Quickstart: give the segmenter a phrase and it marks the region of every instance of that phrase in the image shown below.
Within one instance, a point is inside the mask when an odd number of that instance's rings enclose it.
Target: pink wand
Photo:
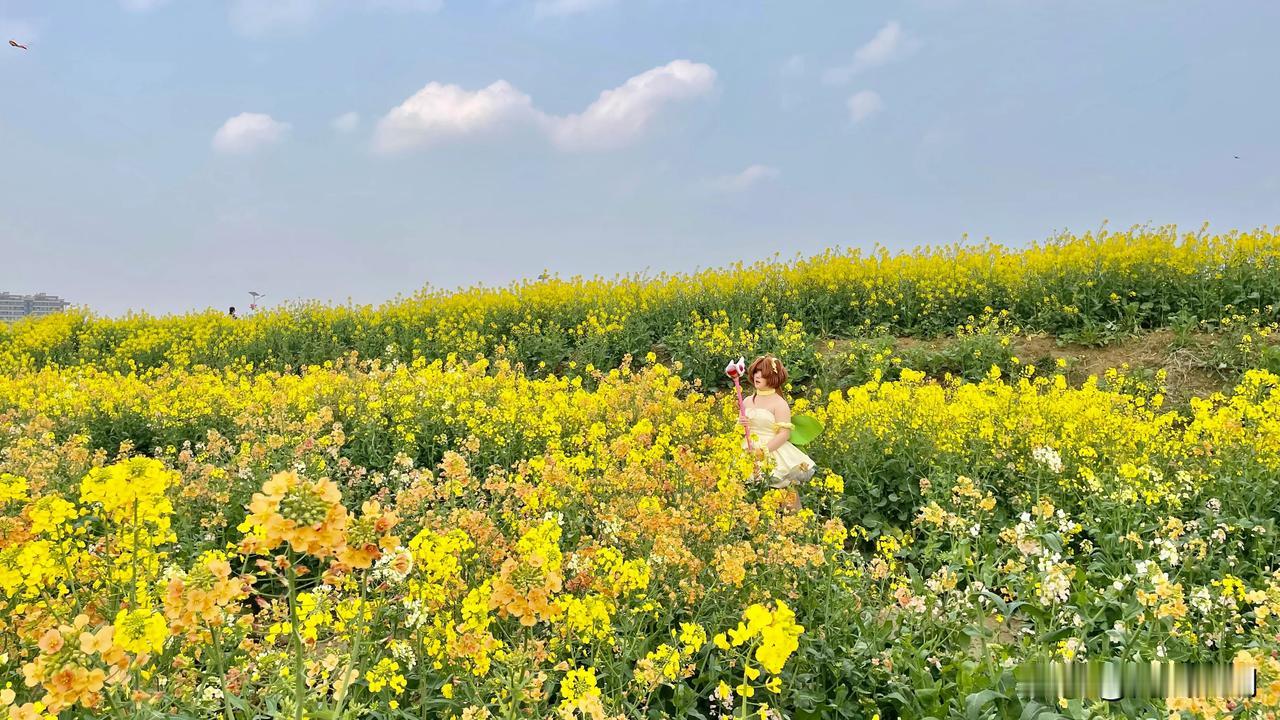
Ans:
[[[743,425],[744,434],[748,449],[754,451],[749,429],[746,423],[746,419],[740,379],[746,371],[745,359],[741,357],[736,361],[730,361],[725,370],[726,375],[733,380],[736,392],[740,423]],[[756,466],[757,473],[759,469],[757,461]]]

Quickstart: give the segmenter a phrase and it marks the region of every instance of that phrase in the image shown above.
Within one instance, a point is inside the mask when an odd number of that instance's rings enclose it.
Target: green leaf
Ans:
[[[1042,636],[1039,641],[1044,644],[1049,644],[1054,643],[1070,635],[1074,632],[1074,628],[1068,625],[1067,627],[1059,628]]]
[[[1024,707],[1019,720],[1038,720],[1043,716],[1047,716],[1051,718],[1061,717],[1049,707],[1035,700],[1029,700]]]
[[[979,692],[968,695],[965,699],[965,712],[966,720],[980,720],[981,716],[981,711],[984,706],[996,699],[1004,699],[1006,696],[992,689],[987,689]]]
[[[246,701],[235,694],[227,693],[225,697],[230,705],[237,709],[249,712],[250,708]]]
[[[811,442],[823,432],[823,425],[815,418],[808,415],[801,414],[793,416],[791,421],[793,426],[789,442],[799,446],[806,445]]]
[[[697,703],[697,695],[683,683],[674,687],[673,701],[679,714],[684,714]]]
[[[981,590],[981,595],[988,597],[1004,617],[1008,617],[1009,613],[1009,606],[1006,602],[1003,597],[989,590]]]
[[[905,708],[910,706],[912,704],[902,695],[901,691],[895,690],[885,695],[884,697],[897,701],[901,707]]]

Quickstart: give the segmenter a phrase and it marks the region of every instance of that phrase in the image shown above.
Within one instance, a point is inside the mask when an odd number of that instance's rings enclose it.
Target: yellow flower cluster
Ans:
[[[575,711],[581,711],[585,714],[595,715],[599,704],[600,693],[597,682],[596,672],[594,666],[584,668],[573,668],[564,675],[559,686],[561,698],[560,711],[568,716]]]
[[[98,504],[107,519],[119,525],[152,525],[158,534],[168,530],[173,507],[166,494],[168,488],[178,480],[179,474],[167,469],[160,461],[140,457],[106,467],[93,469],[83,478],[80,488],[80,501],[84,504]]]
[[[27,499],[28,483],[26,479],[10,473],[0,473],[0,507],[12,503],[25,501]]]
[[[139,609],[130,611],[122,610],[116,615],[114,622],[116,643],[126,651],[137,654],[160,652],[168,635],[165,620],[161,614],[149,609]]]
[[[558,613],[553,604],[554,597],[562,588],[561,564],[562,556],[559,546],[561,531],[555,520],[546,520],[521,536],[516,545],[516,556],[507,559],[503,564],[499,575],[494,581],[494,589],[490,599],[491,608],[498,610],[501,615],[517,617],[522,625],[531,626],[542,620],[550,620]]]
[[[429,611],[436,611],[459,597],[467,588],[462,573],[462,562],[475,547],[464,531],[456,528],[442,535],[428,529],[423,529],[410,541],[409,546],[413,559],[413,569],[409,581],[409,597]]]
[[[626,560],[620,551],[611,547],[604,547],[591,554],[592,569],[597,589],[606,595],[615,598],[646,589],[649,585],[651,578],[651,567],[641,558]]]
[[[783,601],[777,600],[772,610],[765,605],[755,604],[747,608],[743,614],[743,621],[736,627],[716,636],[715,645],[723,651],[750,643],[754,646],[754,659],[771,674],[780,674],[787,659],[799,648],[798,639],[804,631],[804,627],[795,623],[795,615]]]
[[[587,643],[598,640],[613,641],[612,617],[615,611],[613,604],[606,596],[595,594],[580,597],[571,595],[562,596],[554,602],[553,614],[550,619],[558,624],[558,629],[565,641]]]
[[[389,689],[393,695],[401,695],[407,686],[407,680],[400,672],[400,664],[393,659],[383,657],[376,665],[365,673],[365,678],[368,683],[371,692],[380,692],[384,689]]]
[[[660,644],[637,663],[635,672],[634,681],[652,692],[659,684],[671,684],[692,676],[696,670],[693,661],[696,654],[707,644],[707,635],[705,630],[699,623],[680,623],[679,631],[673,628],[670,632],[671,642]]]

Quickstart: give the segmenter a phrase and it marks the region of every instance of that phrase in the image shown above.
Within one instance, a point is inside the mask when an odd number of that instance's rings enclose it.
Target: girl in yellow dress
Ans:
[[[789,404],[776,391],[786,383],[787,373],[781,361],[769,354],[756,359],[748,368],[745,376],[751,379],[756,392],[743,401],[745,415],[744,426],[752,435],[752,446],[758,451],[766,451],[774,464],[769,484],[775,488],[785,488],[799,484],[811,478],[816,470],[813,460],[789,441],[792,427]],[[743,447],[748,448],[744,438]]]

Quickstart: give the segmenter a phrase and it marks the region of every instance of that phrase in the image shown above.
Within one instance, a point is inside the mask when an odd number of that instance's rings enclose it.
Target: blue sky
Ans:
[[[376,304],[424,287],[501,284],[549,270],[562,276],[674,271],[847,247],[902,249],[984,238],[1016,247],[1054,233],[1149,222],[1225,230],[1280,223],[1280,143],[1277,139],[1280,4],[1270,0],[1215,2],[1094,1],[722,2],[715,0],[98,0],[0,0],[0,290],[56,293],[106,315],[138,308],[157,314],[249,304],[248,290],[266,291],[268,303],[301,298]]]

